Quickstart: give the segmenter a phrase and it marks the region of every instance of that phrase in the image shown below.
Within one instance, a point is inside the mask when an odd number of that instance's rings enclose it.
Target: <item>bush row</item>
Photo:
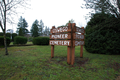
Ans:
[[[0,46],[4,46],[4,37],[2,36],[0,36]],[[8,37],[6,37],[7,46],[9,46],[9,45],[11,41],[12,40]]]
[[[49,37],[37,37],[33,38],[33,41],[32,41],[34,45],[49,45]]]
[[[49,45],[49,37],[36,37],[35,38],[34,37],[32,41],[34,45]],[[14,44],[26,44],[27,42],[27,38],[22,36],[16,36],[14,39],[13,45]],[[0,36],[0,45],[4,46],[4,37],[2,36]],[[9,45],[11,41],[12,40],[8,37],[6,37],[7,41],[7,45]]]
[[[37,37],[33,38],[31,37],[30,36],[29,41],[32,41],[34,45],[49,45],[49,37]],[[15,34],[13,33],[12,35],[14,39],[13,42],[14,40],[13,44],[26,44],[27,42],[27,38],[22,36],[17,36],[15,32]],[[0,45],[4,46],[4,37],[2,36],[0,36]],[[8,37],[6,37],[7,41],[7,45],[9,45],[11,41],[12,40]]]
[[[12,44],[26,44],[27,42],[27,38],[22,36],[16,36],[14,39],[14,43]]]
[[[12,41],[14,41],[14,37],[18,35],[15,33],[10,34],[12,33],[6,33],[6,37],[12,38]],[[3,34],[4,33],[0,32],[0,36],[3,36]]]

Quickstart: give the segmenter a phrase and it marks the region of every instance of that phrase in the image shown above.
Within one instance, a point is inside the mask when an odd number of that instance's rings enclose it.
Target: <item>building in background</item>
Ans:
[[[30,38],[28,37],[32,37],[32,35],[29,31],[29,33],[27,33],[26,32],[25,37]]]

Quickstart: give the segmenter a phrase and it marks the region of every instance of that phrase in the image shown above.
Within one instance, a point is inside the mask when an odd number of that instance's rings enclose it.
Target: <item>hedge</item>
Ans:
[[[4,33],[0,32],[0,36],[3,36],[3,34]]]
[[[0,46],[4,46],[4,37],[2,36],[0,36]],[[11,40],[9,37],[6,37],[7,46],[11,45],[10,44]]]
[[[16,36],[14,39],[14,43],[12,44],[26,44],[27,42],[27,38],[22,36]]]
[[[37,37],[33,38],[33,41],[32,41],[34,45],[49,45],[49,37]]]
[[[6,33],[6,37],[7,37],[11,38],[11,33]]]

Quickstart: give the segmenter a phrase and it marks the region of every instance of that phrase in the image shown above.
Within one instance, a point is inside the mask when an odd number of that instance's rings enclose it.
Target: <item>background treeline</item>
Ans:
[[[50,31],[49,27],[45,26],[44,25],[43,21],[41,19],[40,22],[36,19],[33,23],[30,31],[32,35],[32,37],[45,36],[49,36],[50,32]]]
[[[49,27],[45,26],[44,25],[43,21],[42,20],[38,21],[37,18],[33,23],[31,27],[30,31],[27,29],[28,25],[27,21],[25,20],[26,19],[21,16],[20,18],[17,26],[18,26],[16,33],[20,36],[25,36],[29,33],[30,33],[31,37],[45,36],[49,36],[50,32],[50,31]]]

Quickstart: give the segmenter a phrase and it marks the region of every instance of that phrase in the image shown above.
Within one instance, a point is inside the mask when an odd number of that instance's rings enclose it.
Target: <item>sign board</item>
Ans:
[[[66,32],[70,32],[71,31],[71,27],[69,26],[65,26],[65,27],[53,28],[51,29],[51,33],[57,33]]]
[[[68,23],[68,26],[55,28],[55,27],[54,25],[50,31],[51,34],[50,37],[51,40],[49,40],[49,45],[51,45],[51,58],[55,57],[54,56],[54,45],[68,46],[67,47],[67,63],[73,65],[74,64],[75,54],[75,46],[81,46],[80,53],[80,57],[83,57],[83,45],[86,43],[83,41],[85,38],[84,34],[85,32],[84,27],[78,28],[80,27],[76,27],[75,23]],[[77,33],[81,33],[82,34],[77,34]]]
[[[67,46],[71,46],[71,40],[50,40],[49,43],[51,45],[58,45]]]
[[[84,33],[85,32],[84,29],[77,27],[75,27],[74,30],[75,32]]]
[[[84,41],[80,41],[74,40],[73,42],[73,46],[77,46],[84,45]]]
[[[85,37],[85,36],[80,34],[74,33],[73,34],[73,39],[84,39]]]
[[[54,34],[50,35],[50,39],[71,39],[71,34],[69,33],[65,34]]]

